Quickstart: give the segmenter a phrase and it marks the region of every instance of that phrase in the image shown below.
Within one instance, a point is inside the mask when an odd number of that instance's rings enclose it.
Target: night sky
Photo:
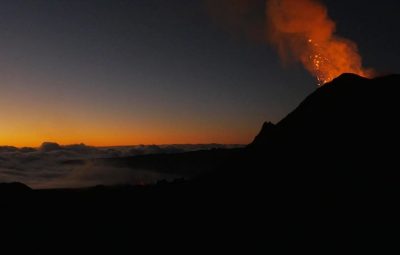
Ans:
[[[0,110],[0,145],[37,146],[44,141],[52,141],[67,144],[83,142],[92,145],[114,145],[188,143],[249,143],[256,134],[264,121],[277,122],[297,106],[306,96],[317,88],[316,81],[299,65],[284,66],[273,48],[265,42],[248,38],[240,30],[228,29],[211,15],[204,0],[80,0],[0,0],[0,87],[1,91]],[[346,1],[324,0],[331,17],[337,24],[337,34],[357,42],[365,66],[373,68],[383,74],[400,72],[400,37],[399,33],[400,17],[400,3],[396,0],[364,1]]]

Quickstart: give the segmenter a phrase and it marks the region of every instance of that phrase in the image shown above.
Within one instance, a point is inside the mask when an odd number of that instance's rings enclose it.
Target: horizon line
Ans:
[[[0,148],[3,147],[11,147],[20,149],[23,148],[40,148],[43,144],[47,143],[56,144],[62,147],[69,146],[77,145],[81,145],[89,147],[103,148],[108,147],[124,147],[145,146],[157,146],[186,145],[225,145],[244,146],[248,144],[249,143],[220,143],[216,142],[204,143],[159,143],[161,144],[153,143],[140,143],[136,144],[118,145],[92,145],[81,142],[79,143],[75,143],[61,144],[57,142],[43,141],[40,145],[32,146],[26,145],[28,146],[19,146],[4,144],[0,144]]]

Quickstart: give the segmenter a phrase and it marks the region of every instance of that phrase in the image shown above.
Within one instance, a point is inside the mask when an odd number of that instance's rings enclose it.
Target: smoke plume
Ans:
[[[362,68],[362,62],[355,43],[349,40],[335,35],[335,23],[328,16],[326,7],[316,0],[268,0],[266,10],[268,39],[278,50],[280,55],[284,60],[293,59],[301,62],[310,73],[317,78],[319,84],[323,84],[329,81],[343,73],[349,72],[364,76],[369,76],[369,71]]]
[[[260,2],[259,0],[240,0],[230,1],[220,0],[218,5],[214,4],[214,8],[210,15],[215,16],[218,9],[222,10],[219,17],[225,25],[231,27],[236,26],[239,31],[244,34],[242,30],[246,29],[253,38],[255,30],[263,35],[264,41],[269,43],[276,48],[283,62],[300,62],[308,72],[316,78],[319,85],[325,84],[343,73],[354,73],[359,75],[368,77],[372,74],[371,70],[367,70],[362,67],[362,60],[355,43],[347,39],[341,37],[335,34],[336,27],[335,23],[328,15],[327,9],[319,0],[265,0]],[[249,15],[259,13],[254,8],[262,8],[263,12],[263,24],[257,23],[258,19],[250,19]],[[220,6],[225,4],[225,9]]]

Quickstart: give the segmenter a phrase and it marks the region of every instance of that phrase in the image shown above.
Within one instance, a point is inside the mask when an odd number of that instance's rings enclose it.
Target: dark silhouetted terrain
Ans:
[[[14,249],[28,251],[32,254],[41,254],[45,252],[63,252],[86,253],[108,252],[114,254],[134,253],[145,254],[161,250],[167,253],[192,254],[196,252],[225,254],[235,252],[242,254],[361,254],[367,252],[378,254],[398,253],[399,236],[398,231],[400,191],[399,154],[399,94],[400,76],[394,75],[369,80],[350,74],[344,74],[311,94],[300,106],[277,124],[266,123],[254,141],[245,149],[215,150],[165,155],[152,155],[111,159],[99,159],[95,163],[126,167],[136,167],[181,174],[191,172],[197,177],[190,180],[163,181],[151,186],[99,186],[87,189],[61,190],[32,190],[20,184],[1,184],[0,188],[3,239],[4,244],[11,244],[11,239],[19,243]]]

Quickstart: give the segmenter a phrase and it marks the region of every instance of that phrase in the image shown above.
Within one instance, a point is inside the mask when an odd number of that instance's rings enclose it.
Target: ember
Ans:
[[[272,0],[267,1],[268,37],[270,41],[278,50],[284,61],[291,59],[302,63],[305,68],[316,78],[319,85],[325,84],[343,73],[353,73],[367,77],[371,76],[371,70],[367,70],[362,67],[361,58],[358,52],[356,44],[349,40],[340,37],[334,34],[335,30],[335,23],[329,18],[326,8],[320,2],[313,0]]]

